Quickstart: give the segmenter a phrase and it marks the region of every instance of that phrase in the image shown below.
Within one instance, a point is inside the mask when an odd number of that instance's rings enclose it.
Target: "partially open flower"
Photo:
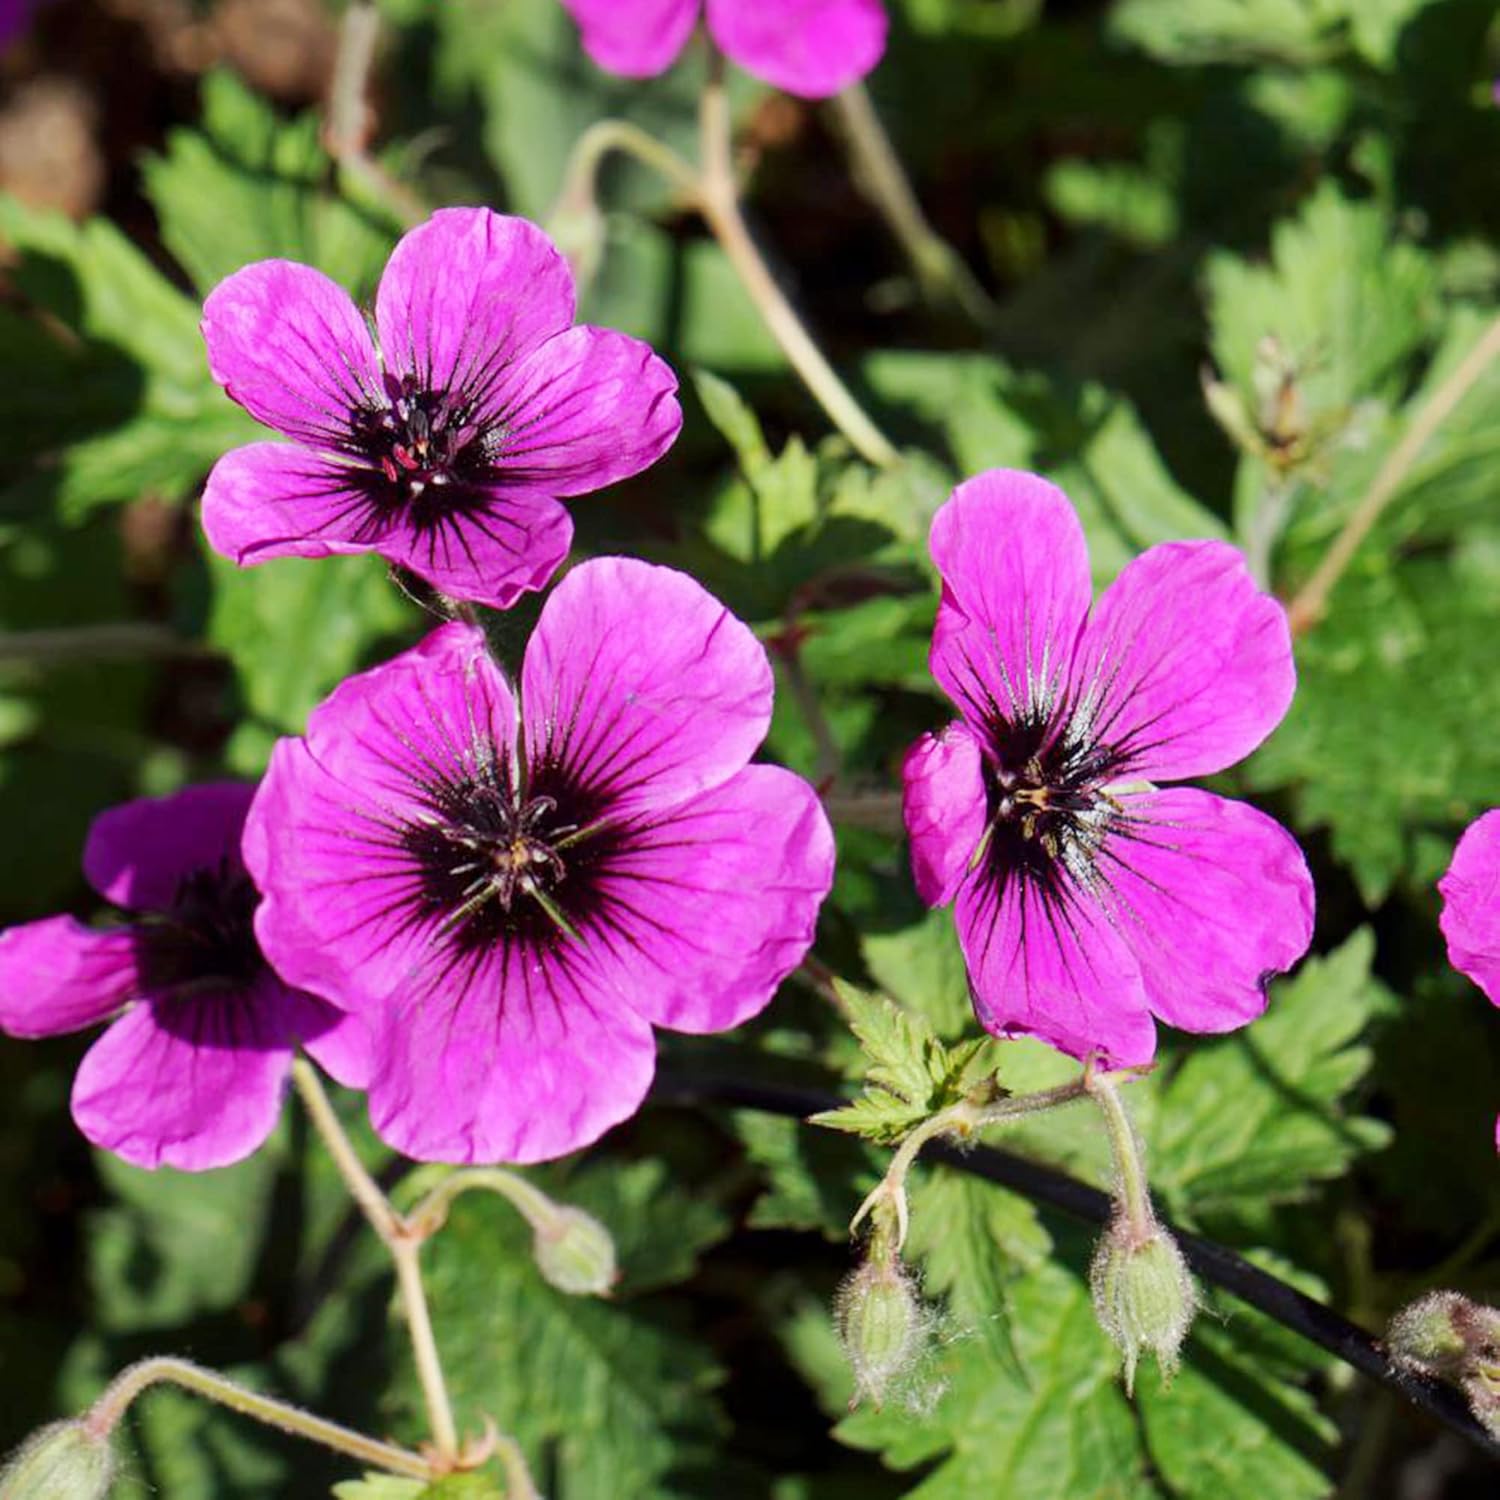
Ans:
[[[199,1170],[229,1164],[255,1151],[275,1125],[295,1047],[300,1044],[343,1083],[361,1086],[367,1059],[361,1027],[331,1006],[282,982],[262,957],[251,925],[260,896],[241,860],[239,839],[255,788],[239,782],[195,785],[164,799],[129,802],[96,818],[84,849],[84,874],[104,898],[127,912],[125,924],[93,929],[63,915],[0,932],[0,1029],[19,1038],[56,1035],[113,1020],[83,1058],[74,1082],[71,1112],[88,1139],[139,1166]]]
[[[706,0],[707,27],[715,45],[747,72],[788,92],[808,98],[827,98],[865,75],[875,66],[884,51],[888,22],[881,0]],[[703,0],[561,0],[580,26],[584,48],[602,69],[629,77],[649,77],[666,70],[680,55],[705,8]]]
[[[1437,884],[1444,902],[1440,923],[1447,945],[1449,962],[1482,990],[1492,1004],[1500,1006],[1500,808],[1485,813],[1466,829],[1457,846],[1449,869]],[[1496,1147],[1500,1151],[1500,1119],[1496,1122]]]

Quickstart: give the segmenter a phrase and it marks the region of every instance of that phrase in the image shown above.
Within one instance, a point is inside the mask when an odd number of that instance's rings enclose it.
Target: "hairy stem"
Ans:
[[[698,175],[693,166],[665,143],[634,124],[625,120],[606,118],[591,125],[574,144],[565,169],[562,187],[551,217],[561,212],[591,207],[597,204],[597,177],[603,162],[612,153],[621,153],[630,156],[668,181],[683,197],[696,206],[700,195]]]
[[[1084,1087],[1099,1106],[1103,1115],[1119,1182],[1120,1204],[1132,1235],[1137,1243],[1145,1243],[1155,1231],[1156,1220],[1152,1207],[1139,1141],[1113,1076],[1089,1072],[1085,1074]]]
[[[397,1212],[361,1162],[334,1111],[315,1069],[306,1059],[298,1057],[293,1064],[293,1080],[314,1125],[328,1149],[351,1194],[393,1258],[403,1310],[435,1447],[441,1458],[451,1464],[458,1458],[460,1450],[457,1431],[436,1345],[420,1271],[419,1255],[422,1238],[407,1220]]]
[[[866,1217],[888,1204],[895,1218],[896,1232],[893,1249],[898,1253],[904,1243],[909,1223],[904,1181],[924,1146],[936,1139],[948,1137],[964,1140],[988,1126],[1004,1123],[1076,1101],[1091,1090],[1087,1074],[1076,1081],[1030,1094],[1009,1096],[984,1105],[965,1100],[936,1113],[914,1128],[902,1141],[879,1185],[865,1198],[850,1223],[852,1234]]]
[[[765,322],[797,372],[830,419],[862,457],[878,467],[889,467],[901,462],[898,452],[877,428],[833,370],[780,289],[755,244],[742,214],[732,164],[730,111],[724,83],[722,58],[714,53],[700,103],[701,170],[698,207]]]
[[[241,1386],[218,1373],[180,1359],[156,1356],[137,1363],[119,1373],[81,1420],[92,1437],[102,1440],[114,1429],[132,1402],[150,1387],[168,1382],[269,1426],[316,1443],[384,1471],[421,1480],[434,1478],[433,1467],[420,1455],[380,1441]]]
[[[1301,635],[1316,625],[1326,612],[1329,595],[1434,434],[1500,354],[1500,317],[1491,323],[1462,360],[1432,394],[1380,469],[1315,569],[1287,607],[1292,634]]]
[[[442,1227],[453,1201],[465,1192],[479,1190],[495,1193],[507,1199],[525,1219],[532,1229],[545,1231],[554,1225],[558,1217],[558,1207],[548,1196],[515,1172],[499,1167],[469,1167],[455,1170],[427,1194],[406,1216],[414,1234],[426,1239]]]
[[[370,128],[369,87],[380,35],[381,19],[374,0],[349,0],[343,15],[329,94],[325,142],[339,169],[389,205],[406,226],[414,225],[427,216],[427,207],[420,198],[368,155]]]
[[[835,97],[832,105],[848,147],[856,183],[879,211],[913,268],[925,296],[931,301],[952,303],[984,331],[996,327],[998,308],[959,254],[931,227],[864,84],[856,83]]]

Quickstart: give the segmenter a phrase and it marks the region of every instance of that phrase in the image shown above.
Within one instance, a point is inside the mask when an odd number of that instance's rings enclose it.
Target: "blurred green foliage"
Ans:
[[[633,163],[603,170],[604,250],[581,313],[653,341],[682,372],[688,423],[674,453],[647,477],[573,506],[582,551],[622,550],[686,567],[752,623],[771,648],[780,691],[768,754],[832,784],[842,863],[817,952],[845,982],[906,1008],[886,1039],[927,1049],[906,1093],[948,1086],[976,1035],[949,917],[919,911],[889,811],[905,747],[950,714],[924,665],[936,600],[925,530],[952,483],[993,464],[1041,469],[1078,504],[1101,586],[1144,547],[1172,537],[1227,537],[1247,546],[1284,598],[1303,584],[1423,405],[1500,311],[1500,112],[1490,100],[1500,41],[1490,0],[893,0],[892,47],[868,85],[929,213],[998,301],[986,329],[924,302],[919,284],[853,180],[829,114],[733,83],[748,208],[785,287],[907,462],[890,474],[857,462],[791,375],[720,250],[674,193]],[[943,1167],[917,1167],[910,1243],[939,1331],[908,1402],[853,1413],[827,1303],[850,1258],[844,1230],[884,1154],[862,1142],[761,1113],[656,1107],[579,1161],[536,1176],[610,1225],[627,1275],[614,1302],[571,1301],[535,1274],[524,1228],[502,1202],[465,1198],[428,1255],[437,1328],[465,1428],[490,1415],[519,1438],[551,1500],[1006,1496],[1008,1500],[1315,1500],[1352,1471],[1386,1496],[1431,1435],[1273,1325],[1222,1298],[1199,1324],[1170,1391],[1148,1374],[1129,1402],[1088,1304],[1086,1239],[1026,1200]],[[216,456],[259,431],[211,382],[197,329],[200,296],[242,262],[275,255],[311,262],[367,299],[400,228],[399,203],[330,162],[317,112],[284,110],[224,69],[172,103],[97,215],[81,225],[0,200],[0,806],[5,814],[0,919],[92,908],[77,871],[87,821],[111,802],[220,772],[248,775],[344,674],[413,640],[425,619],[371,558],[233,568],[197,540],[194,496]],[[1445,970],[1433,885],[1465,820],[1500,801],[1500,365],[1478,381],[1427,446],[1298,650],[1299,694],[1284,727],[1220,788],[1264,803],[1299,833],[1320,886],[1318,955],[1274,989],[1268,1017],[1238,1037],[1171,1041],[1158,1072],[1130,1089],[1163,1209],[1373,1324],[1436,1275],[1481,1295],[1500,1284],[1500,1192],[1490,1139],[1500,1035],[1479,996]],[[0,1365],[6,1442],[93,1397],[113,1370],[146,1352],[179,1351],[371,1431],[419,1441],[422,1421],[385,1266],[297,1115],[252,1162],[197,1178],[135,1172],[82,1147],[65,1113],[79,1042],[0,1045]],[[692,157],[701,56],[644,85],[598,73],[556,0],[385,0],[378,166],[430,203],[483,201],[546,220],[577,136],[604,115],[628,118]],[[133,1413],[123,1496],[389,1499],[500,1494],[497,1477],[427,1488],[370,1476],[164,1390]],[[722,1044],[665,1038],[664,1068],[857,1088],[866,1069],[844,1019],[793,981],[766,1017]],[[1083,1106],[1010,1129],[1005,1144],[1106,1185],[1106,1145]],[[1065,1065],[1038,1045],[991,1047],[1008,1088],[1056,1083]],[[341,1102],[365,1156],[397,1178],[350,1096]],[[1478,1460],[1452,1496],[1492,1492]],[[523,625],[491,620],[498,648],[511,652]]]

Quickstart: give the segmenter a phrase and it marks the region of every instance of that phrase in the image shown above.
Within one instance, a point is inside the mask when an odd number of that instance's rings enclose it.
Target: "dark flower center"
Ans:
[[[1058,877],[1060,867],[1085,885],[1093,878],[1095,856],[1120,813],[1119,804],[1104,789],[1117,762],[1111,749],[1095,744],[1069,724],[1058,726],[1045,722],[994,725],[991,732],[992,758],[984,765],[989,819],[985,848],[992,868],[1003,875],[1013,873],[1049,884]]]
[[[169,911],[145,915],[137,929],[145,987],[156,992],[215,989],[240,990],[252,983],[266,968],[251,922],[261,896],[247,874],[222,861],[217,867],[197,869],[180,880]]]
[[[554,775],[546,789],[536,784],[524,791],[517,785],[509,760],[486,746],[474,758],[479,772],[430,782],[424,788],[432,808],[432,817],[405,825],[400,844],[418,865],[421,905],[461,950],[468,951],[520,938],[550,944],[574,936],[594,903],[589,875],[604,848],[586,797]]]
[[[462,488],[491,479],[504,442],[504,428],[477,418],[473,403],[460,392],[424,388],[414,374],[387,378],[387,402],[373,402],[350,413],[351,446],[372,472],[371,478],[387,503],[423,507],[442,506],[450,497],[443,494],[444,488]]]

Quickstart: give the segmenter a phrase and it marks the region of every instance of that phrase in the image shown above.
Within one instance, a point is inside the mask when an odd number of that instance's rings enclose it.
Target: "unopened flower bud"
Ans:
[[[105,1500],[115,1471],[115,1459],[109,1438],[94,1436],[82,1422],[72,1420],[54,1423],[35,1432],[15,1453],[0,1473],[0,1500]]]
[[[839,1336],[855,1378],[855,1403],[866,1398],[881,1406],[893,1382],[912,1368],[922,1352],[926,1339],[928,1322],[908,1275],[895,1259],[875,1258],[862,1265],[842,1286],[834,1303]]]
[[[1181,1346],[1191,1326],[1198,1307],[1197,1291],[1176,1241],[1156,1223],[1144,1237],[1122,1214],[1114,1220],[1096,1250],[1089,1279],[1098,1322],[1124,1356],[1124,1386],[1131,1392],[1137,1362],[1142,1352],[1154,1353],[1168,1379],[1177,1368]]]
[[[1454,1291],[1438,1291],[1422,1297],[1396,1314],[1389,1328],[1386,1341],[1393,1358],[1421,1367],[1432,1374],[1458,1381],[1473,1376],[1485,1378],[1500,1387],[1500,1310],[1473,1302]]]
[[[570,1295],[608,1296],[619,1277],[614,1243],[607,1229],[591,1215],[575,1207],[559,1206],[544,1221],[535,1225],[533,1254],[540,1273],[549,1284]]]

